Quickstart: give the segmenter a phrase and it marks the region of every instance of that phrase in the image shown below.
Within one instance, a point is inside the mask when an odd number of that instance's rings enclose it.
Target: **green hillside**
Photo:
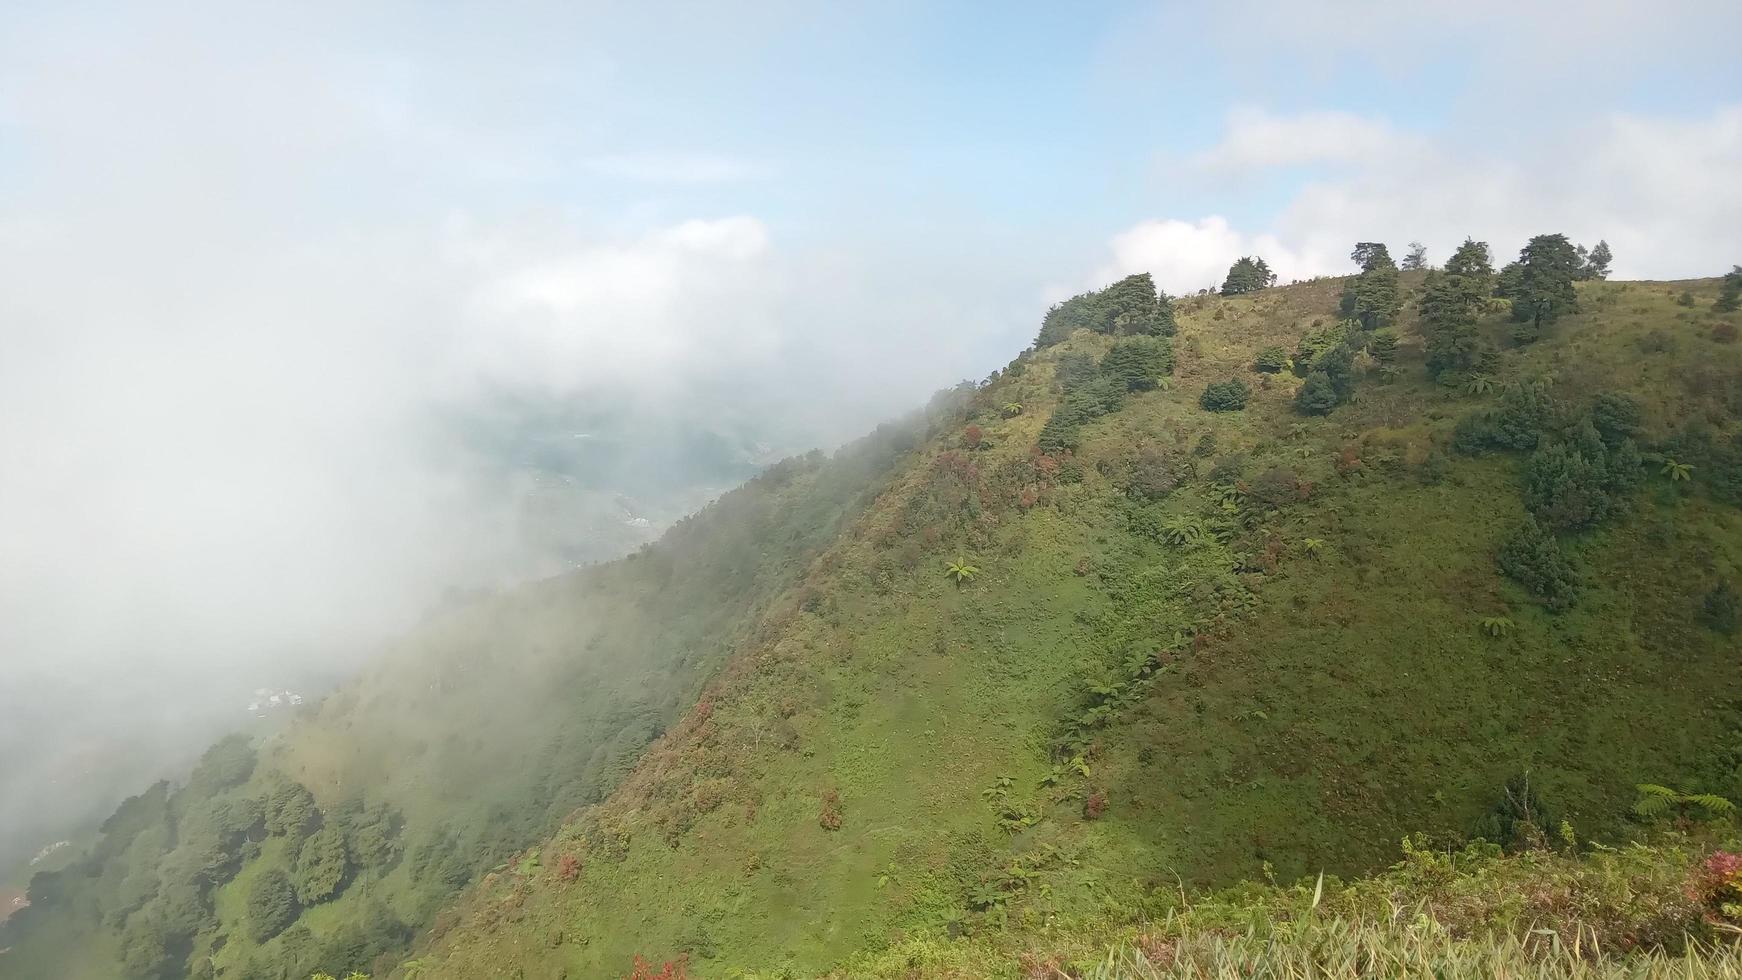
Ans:
[[[840,452],[782,463],[629,558],[443,612],[270,744],[220,743],[188,780],[124,804],[89,854],[31,885],[32,904],[0,931],[0,976],[280,978],[349,970],[430,977],[596,977],[687,955],[690,975],[1020,975],[1022,951],[1130,943],[1187,895],[1248,879],[1359,875],[1391,864],[1406,833],[1528,847],[1542,832],[1619,845],[1645,829],[1631,809],[1639,782],[1742,799],[1742,679],[1735,671],[1735,587],[1742,583],[1742,358],[1716,279],[1679,283],[1541,282],[1519,267],[1488,274],[1398,272],[1358,249],[1362,276],[1168,302],[1137,276],[1049,312],[1037,345],[985,382],[942,393],[925,412]]]
[[[609,976],[643,954],[658,962],[686,952],[700,977],[758,968],[806,976],[915,934],[1055,934],[1131,919],[1181,889],[1261,875],[1349,874],[1389,863],[1404,832],[1505,834],[1488,816],[1519,774],[1582,837],[1617,841],[1636,831],[1626,808],[1642,779],[1738,796],[1735,638],[1702,625],[1704,596],[1742,569],[1742,515],[1734,505],[1742,363],[1709,312],[1717,283],[1580,283],[1578,307],[1520,346],[1503,303],[1485,307],[1478,330],[1495,351],[1490,374],[1428,378],[1420,326],[1406,309],[1390,361],[1359,354],[1347,402],[1318,417],[1295,409],[1301,378],[1252,370],[1260,351],[1279,346],[1302,361],[1337,318],[1344,280],[1176,304],[1173,382],[1127,395],[1116,410],[1081,423],[1073,450],[1036,453],[1049,421],[1072,401],[1116,340],[1090,330],[1026,355],[976,393],[956,432],[938,441],[810,570],[799,610],[739,654],[688,719],[659,741],[620,791],[541,847],[546,867],[571,856],[571,874],[503,874],[474,896],[463,921],[424,956],[437,976],[464,976],[510,961],[532,976]],[[1684,481],[1642,466],[1601,523],[1559,536],[1582,584],[1576,603],[1557,613],[1500,571],[1496,559],[1524,521],[1531,452],[1453,446],[1460,419],[1538,402],[1544,454],[1586,419],[1599,397],[1638,409],[1635,440],[1692,467]],[[1251,386],[1244,410],[1211,412],[1200,406],[1207,387],[1232,378]],[[944,573],[959,559],[980,571],[958,587]]]

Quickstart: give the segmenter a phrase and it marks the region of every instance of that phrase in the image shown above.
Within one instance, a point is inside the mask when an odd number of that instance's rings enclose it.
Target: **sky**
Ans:
[[[1437,261],[1471,235],[1505,258],[1540,231],[1611,243],[1617,277],[1679,278],[1720,274],[1742,258],[1742,70],[1733,4],[1706,1],[1420,4],[1239,0],[1210,4],[906,3],[89,3],[10,0],[0,21],[0,729],[25,717],[161,728],[201,714],[173,694],[209,679],[250,685],[281,667],[346,669],[454,584],[497,583],[526,569],[505,480],[446,423],[514,400],[606,402],[662,433],[730,416],[784,450],[834,446],[946,385],[999,368],[1030,341],[1050,301],[1143,270],[1174,294],[1215,286],[1234,257],[1261,253],[1284,280],[1348,272],[1353,241],[1423,242]],[[20,819],[40,769],[0,785],[0,827]]]

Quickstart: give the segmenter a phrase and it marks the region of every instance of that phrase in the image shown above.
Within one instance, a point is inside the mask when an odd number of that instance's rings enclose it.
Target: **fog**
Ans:
[[[454,588],[493,587],[619,553],[782,454],[834,444],[929,391],[1008,356],[1004,340],[973,349],[974,323],[994,323],[986,311],[906,300],[935,317],[948,306],[962,328],[897,377],[888,359],[911,357],[912,332],[867,330],[872,319],[903,316],[900,303],[840,310],[880,284],[839,274],[839,256],[823,245],[796,259],[761,219],[734,211],[732,198],[667,217],[653,194],[608,211],[575,200],[612,167],[664,184],[736,178],[729,168],[694,174],[695,161],[614,157],[588,145],[587,74],[610,71],[607,60],[550,50],[540,32],[564,21],[525,17],[469,46],[450,32],[410,40],[339,5],[289,11],[222,5],[77,10],[46,4],[19,12],[0,40],[0,736],[0,867],[48,842],[184,760],[217,730],[246,723],[253,688],[323,690]],[[523,98],[538,98],[544,116],[497,115]]]
[[[1283,31],[1265,3],[1193,11],[1131,3],[1097,16],[1056,6],[998,13],[904,5],[296,4],[76,4],[9,3],[0,33],[0,869],[180,765],[214,732],[243,723],[255,687],[324,691],[453,590],[498,587],[620,553],[780,455],[839,443],[948,384],[999,368],[1031,338],[1046,302],[1116,275],[1149,270],[1172,292],[1204,287],[1238,254],[1261,248],[1286,277],[1345,272],[1346,242],[1383,235],[1449,250],[1465,234],[1493,234],[1501,256],[1539,229],[1610,239],[1622,274],[1714,275],[1732,262],[1742,122],[1727,32],[1699,30],[1723,5],[1671,3],[1653,11],[1653,38],[1674,38],[1675,65],[1607,53],[1641,29],[1625,4],[1580,5],[1580,56],[1519,65],[1509,6],[1484,5],[1457,28],[1489,90],[1541,103],[1601,67],[1611,84],[1685,71],[1712,98],[1667,110],[1644,93],[1624,116],[1535,117],[1489,155],[1471,152],[1492,124],[1490,106],[1434,103],[1438,75],[1398,54],[1417,38],[1387,17],[1361,17],[1360,51],[1347,49],[1346,10],[1320,11]],[[1537,176],[1570,145],[1597,148],[1568,181]]]

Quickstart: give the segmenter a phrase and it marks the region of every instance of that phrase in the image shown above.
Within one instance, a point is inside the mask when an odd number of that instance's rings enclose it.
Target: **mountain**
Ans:
[[[899,975],[977,950],[953,975],[1018,975],[1020,951],[1119,941],[1190,893],[1248,879],[1359,875],[1390,864],[1405,834],[1588,848],[1642,834],[1635,784],[1742,799],[1742,679],[1734,674],[1736,582],[1742,575],[1742,356],[1716,280],[1635,284],[1588,279],[1551,289],[1508,269],[1497,300],[1459,271],[1400,273],[1368,255],[1362,276],[1167,302],[1138,276],[1049,312],[1039,343],[985,382],[941,392],[926,409],[836,453],[781,462],[627,558],[444,609],[361,676],[262,744],[219,742],[181,786],[161,785],[123,805],[72,864],[32,880],[30,901],[0,932],[0,975],[294,977],[356,969],[401,976],[616,976],[686,955],[692,975]]]

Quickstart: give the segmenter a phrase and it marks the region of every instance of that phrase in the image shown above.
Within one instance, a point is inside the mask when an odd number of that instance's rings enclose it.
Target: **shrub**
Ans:
[[[1245,467],[1245,455],[1240,453],[1233,453],[1218,459],[1209,471],[1207,479],[1212,483],[1232,483],[1243,475]]]
[[[1302,499],[1300,476],[1292,471],[1277,466],[1266,470],[1251,481],[1248,486],[1248,502],[1264,509],[1277,509]]]
[[[1340,400],[1329,376],[1324,371],[1316,371],[1308,376],[1304,385],[1298,390],[1294,402],[1295,411],[1303,415],[1325,415],[1334,409]]]
[[[1563,611],[1575,604],[1579,591],[1578,575],[1572,564],[1561,551],[1557,539],[1534,518],[1529,518],[1502,544],[1497,559],[1501,571],[1518,582],[1552,611]]]
[[[842,827],[843,819],[841,801],[837,790],[831,789],[825,792],[822,797],[822,803],[818,818],[819,824],[823,829],[830,831],[837,831]]]
[[[964,429],[961,440],[962,447],[971,450],[979,450],[988,444],[983,430],[978,424],[970,424]]]
[[[1254,370],[1264,373],[1279,373],[1288,367],[1289,359],[1287,351],[1279,346],[1273,346],[1260,351],[1256,356],[1253,364]]]
[[[1720,582],[1703,599],[1700,619],[1703,625],[1717,632],[1728,635],[1736,632],[1742,616],[1742,600],[1739,600],[1738,593],[1726,582]]]
[[[1100,372],[1104,377],[1130,391],[1148,390],[1156,387],[1159,379],[1171,373],[1174,365],[1174,357],[1171,345],[1164,337],[1134,336],[1117,341],[1101,361]]]
[[[1098,820],[1105,812],[1108,802],[1105,792],[1100,790],[1095,790],[1086,798],[1084,806],[1084,817],[1089,820]]]
[[[1139,450],[1132,464],[1127,490],[1130,495],[1139,499],[1151,501],[1167,496],[1182,482],[1186,467],[1170,452],[1154,447],[1145,447]]]
[[[1236,411],[1244,408],[1250,395],[1250,387],[1236,378],[1209,384],[1200,398],[1200,406],[1209,411]]]
[[[1735,324],[1724,322],[1713,325],[1710,336],[1713,341],[1726,344],[1733,343],[1738,339],[1738,329]]]
[[[1640,430],[1643,412],[1639,402],[1631,396],[1620,393],[1605,392],[1596,396],[1590,411],[1590,420],[1606,445],[1617,446],[1622,440],[1636,436]]]
[[[1631,440],[1625,439],[1613,451],[1606,447],[1593,427],[1588,425],[1573,439],[1538,449],[1526,467],[1524,497],[1527,508],[1549,528],[1563,531],[1594,526],[1624,508],[1627,494],[1637,487],[1640,477],[1641,459]]]

